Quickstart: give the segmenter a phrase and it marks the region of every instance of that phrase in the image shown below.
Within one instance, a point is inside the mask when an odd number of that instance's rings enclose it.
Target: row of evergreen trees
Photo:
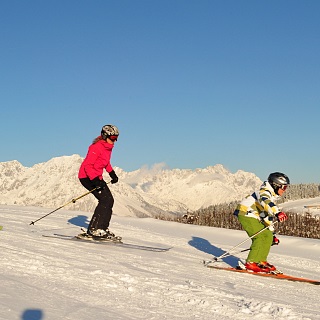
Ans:
[[[295,185],[290,185],[287,190],[284,194],[283,198],[277,203],[279,203],[291,200],[296,200],[310,198],[314,198],[320,196],[320,184],[297,184]]]
[[[238,202],[231,202],[222,204],[214,205],[207,208],[198,210],[192,213],[185,214],[184,216],[176,218],[173,220],[184,223],[190,223],[200,225],[231,229],[241,230],[242,228],[238,220],[233,214]],[[276,233],[291,236],[320,239],[320,215],[312,215],[307,212],[298,213],[286,212],[288,219],[286,222],[277,224]],[[301,184],[297,185],[290,185],[285,194],[281,202],[292,200],[296,200],[316,197],[320,196],[320,185],[314,184]]]

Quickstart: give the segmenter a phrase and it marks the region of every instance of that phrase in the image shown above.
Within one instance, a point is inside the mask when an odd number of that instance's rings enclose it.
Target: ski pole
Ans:
[[[264,231],[270,227],[276,224],[279,221],[276,221],[274,222],[268,226],[267,226],[253,235],[243,241],[237,245],[232,248],[228,251],[218,257],[214,257],[213,260],[210,260],[206,262],[204,260],[204,265],[206,266],[211,263],[218,261],[218,259],[221,259],[232,254],[230,253],[240,246],[246,242],[250,239],[251,239]]]
[[[219,257],[214,257],[214,259],[212,260],[203,260],[203,264],[206,266],[210,264],[210,263],[217,262],[218,258],[219,260],[221,256]],[[246,249],[241,250],[234,252],[232,252],[232,254],[237,254],[245,252],[250,250],[250,248],[248,248]],[[230,256],[231,256],[231,252],[230,253],[231,249],[230,251],[225,253],[223,257],[224,258]]]
[[[73,199],[65,204],[54,210],[45,215],[40,218],[36,220],[31,222],[29,225],[33,225],[38,221],[42,219],[55,212],[71,203],[74,203],[81,198],[89,194],[98,189],[98,187],[95,188],[78,197]]]
[[[233,254],[237,254],[245,252],[250,250],[250,248],[245,249],[241,250],[231,253]],[[224,254],[224,258],[230,256],[231,254],[229,251],[225,256]]]

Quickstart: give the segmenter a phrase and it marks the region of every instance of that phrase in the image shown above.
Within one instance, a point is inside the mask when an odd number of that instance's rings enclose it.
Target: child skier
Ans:
[[[118,182],[118,178],[111,165],[110,160],[115,141],[116,141],[119,135],[119,131],[117,127],[113,125],[106,125],[102,127],[101,135],[97,137],[89,147],[87,155],[80,167],[78,177],[83,186],[90,191],[97,187],[97,189],[91,193],[98,199],[98,203],[88,227],[87,234],[90,236],[111,238],[115,236],[108,229],[111,218],[114,199],[106,183],[103,179],[103,170],[105,169],[110,175],[112,184]]]
[[[275,172],[270,174],[267,181],[262,184],[259,190],[248,196],[238,205],[234,213],[237,217],[243,228],[247,233],[251,237],[269,225],[270,227],[252,238],[252,244],[245,265],[246,269],[255,272],[262,272],[267,273],[276,271],[277,268],[267,262],[267,258],[272,244],[278,244],[279,240],[274,236],[273,231],[272,222],[277,221],[282,222],[288,219],[287,215],[278,208],[274,202],[278,198],[282,196],[290,182],[288,177],[284,174],[279,172]]]

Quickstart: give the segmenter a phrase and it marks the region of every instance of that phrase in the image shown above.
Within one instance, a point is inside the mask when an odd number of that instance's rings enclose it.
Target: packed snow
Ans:
[[[316,197],[314,198],[297,200],[293,201],[289,201],[284,203],[281,205],[284,211],[289,212],[293,212],[298,214],[303,213],[308,213],[315,216],[319,216],[320,214],[320,197]]]
[[[319,286],[228,272],[207,268],[203,265],[203,261],[222,254],[247,238],[245,231],[239,231],[183,224],[146,218],[113,216],[110,230],[123,237],[123,242],[162,248],[168,248],[167,252],[156,252],[125,248],[109,244],[98,244],[42,237],[56,233],[70,235],[74,235],[80,232],[80,227],[86,227],[91,216],[88,212],[78,211],[60,210],[31,225],[29,223],[50,212],[50,210],[37,207],[29,207],[0,205],[0,224],[5,227],[0,232],[1,261],[0,319],[39,319],[55,319],[76,320],[99,319],[128,320],[199,319],[203,320],[216,319],[278,319],[320,319],[319,310]],[[287,274],[320,280],[320,240],[280,236],[281,245],[273,247],[268,260]],[[244,259],[247,253],[240,253],[225,258],[220,264],[234,265],[239,258]],[[239,250],[249,248],[250,240],[240,246]]]

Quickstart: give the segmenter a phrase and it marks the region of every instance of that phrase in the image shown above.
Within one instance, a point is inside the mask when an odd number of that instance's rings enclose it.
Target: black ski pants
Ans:
[[[106,184],[104,189],[100,191],[93,191],[92,194],[98,199],[98,204],[95,209],[92,217],[88,227],[88,231],[92,229],[101,229],[106,230],[109,226],[112,214],[112,210],[114,202],[114,199],[112,195],[110,190]],[[83,186],[89,191],[95,188],[95,186],[92,181],[88,178],[81,178],[80,181]]]

